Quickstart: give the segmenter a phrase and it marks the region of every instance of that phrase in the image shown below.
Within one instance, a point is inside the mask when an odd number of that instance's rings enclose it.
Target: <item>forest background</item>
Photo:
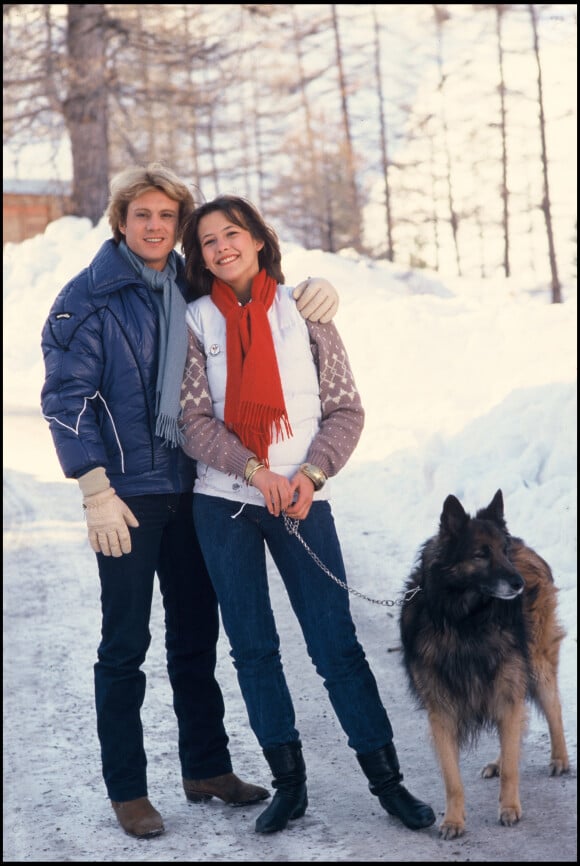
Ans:
[[[39,235],[4,249],[5,643],[4,861],[208,861],[577,862],[576,756],[577,662],[576,208],[577,204],[576,5],[277,4],[162,5],[6,4],[4,8],[4,178],[71,180],[71,213]],[[354,585],[383,599],[398,591],[420,540],[433,530],[444,496],[453,491],[471,508],[485,504],[500,484],[509,500],[508,525],[533,543],[557,570],[561,612],[570,633],[563,644],[560,680],[573,772],[555,781],[543,777],[547,733],[534,717],[521,765],[526,819],[505,833],[498,831],[493,792],[478,778],[483,754],[465,755],[464,764],[470,832],[451,845],[439,839],[437,829],[412,837],[374,806],[324,700],[276,580],[273,584],[288,671],[297,683],[313,803],[304,820],[268,842],[252,831],[252,816],[213,801],[194,813],[181,794],[164,657],[162,604],[154,605],[146,723],[151,743],[152,793],[170,831],[147,848],[119,832],[102,788],[93,729],[92,663],[99,622],[98,588],[78,502],[63,478],[37,404],[43,373],[39,331],[56,292],[90,260],[109,232],[104,214],[109,177],[125,166],[157,159],[168,164],[189,182],[198,200],[224,191],[245,195],[257,203],[283,240],[285,270],[292,283],[311,273],[331,279],[341,294],[337,321],[348,345],[368,418],[358,458],[338,477],[335,504]],[[389,701],[389,713],[399,734],[407,784],[442,814],[443,788],[421,715],[407,697],[396,654],[396,620],[388,609],[356,599],[357,628]],[[233,668],[222,644],[219,671],[238,772],[264,784]]]
[[[69,213],[98,222],[106,207],[109,177],[129,164],[159,160],[169,165],[191,184],[198,202],[229,191],[252,199],[285,240],[329,252],[350,251],[407,266],[487,279],[530,273],[551,290],[551,302],[562,302],[561,283],[576,276],[576,4],[165,4],[4,4],[4,176],[31,178],[48,159],[50,177],[72,180]]]

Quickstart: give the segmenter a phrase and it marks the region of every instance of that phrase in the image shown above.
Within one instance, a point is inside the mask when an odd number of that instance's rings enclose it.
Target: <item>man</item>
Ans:
[[[167,666],[178,725],[179,752],[184,792],[189,801],[198,802],[216,797],[231,805],[250,805],[269,797],[268,790],[242,781],[233,772],[224,723],[224,702],[215,674],[219,620],[216,600],[192,524],[192,498],[195,464],[182,452],[178,427],[180,391],[187,346],[185,315],[187,288],[182,259],[174,250],[194,203],[189,189],[172,171],[156,163],[123,171],[111,181],[108,217],[114,237],[104,243],[90,264],[66,284],[56,299],[43,328],[42,343],[46,372],[41,402],[65,477],[77,479],[82,494],[90,544],[96,553],[101,587],[102,629],[94,672],[97,725],[105,786],[120,825],[129,834],[143,839],[164,833],[163,818],[148,799],[145,748],[140,713],[145,694],[146,676],[141,669],[150,641],[149,627],[155,572],[158,576],[165,612]],[[325,281],[303,282],[296,289],[298,303],[313,321],[331,319],[339,302],[334,288]]]

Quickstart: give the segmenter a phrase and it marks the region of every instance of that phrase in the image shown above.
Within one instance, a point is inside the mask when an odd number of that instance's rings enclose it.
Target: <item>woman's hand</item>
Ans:
[[[303,520],[307,517],[313,501],[314,487],[312,481],[299,471],[295,475],[290,481],[285,477],[263,467],[256,471],[252,478],[252,486],[258,488],[264,497],[266,506],[270,514],[278,517],[284,510],[290,518]]]
[[[284,476],[270,470],[265,467],[262,467],[253,474],[251,484],[259,490],[264,497],[266,506],[270,514],[278,516],[290,506],[292,502],[294,494],[294,488],[289,480]]]
[[[314,492],[314,486],[312,481],[301,472],[299,470],[292,479],[291,484],[293,492],[293,499],[292,504],[285,509],[288,516],[295,519],[304,520],[308,515],[312,504]]]

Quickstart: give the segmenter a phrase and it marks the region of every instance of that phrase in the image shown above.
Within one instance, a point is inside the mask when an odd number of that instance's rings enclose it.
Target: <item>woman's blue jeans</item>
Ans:
[[[119,558],[97,556],[101,584],[102,634],[94,675],[98,734],[101,746],[103,775],[109,798],[115,801],[126,801],[147,795],[146,757],[140,712],[145,697],[146,677],[141,668],[151,641],[149,628],[155,575],[157,571],[165,614],[165,639],[167,668],[173,692],[173,703],[178,725],[179,755],[183,777],[193,779],[208,778],[230,772],[232,768],[224,722],[224,701],[215,676],[216,652],[219,624],[217,600],[204,563],[192,520],[192,493],[177,495],[150,495],[125,498],[141,526],[131,530],[132,552]]]
[[[270,600],[266,563],[266,544],[280,573],[306,642],[307,651],[324,683],[334,710],[352,748],[359,754],[369,753],[392,741],[392,729],[363,649],[357,638],[350,610],[348,593],[322,571],[297,538],[287,531],[282,517],[272,517],[264,506],[246,505],[240,510],[240,502],[194,493],[194,520],[206,563],[219,600],[223,623],[231,645],[231,652],[252,729],[263,749],[299,740],[294,708],[282,666],[279,637]],[[346,583],[343,560],[331,510],[327,501],[313,502],[307,519],[299,522],[299,532],[310,548],[336,577]]]

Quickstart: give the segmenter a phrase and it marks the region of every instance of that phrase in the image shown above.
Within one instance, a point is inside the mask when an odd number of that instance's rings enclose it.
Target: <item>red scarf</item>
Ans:
[[[258,459],[268,465],[268,450],[275,432],[276,439],[292,435],[284,399],[277,359],[267,312],[273,303],[277,287],[277,282],[262,269],[252,280],[251,301],[242,307],[230,286],[214,277],[211,298],[226,320],[227,375],[224,419],[226,427],[236,433],[244,445],[255,453]]]

